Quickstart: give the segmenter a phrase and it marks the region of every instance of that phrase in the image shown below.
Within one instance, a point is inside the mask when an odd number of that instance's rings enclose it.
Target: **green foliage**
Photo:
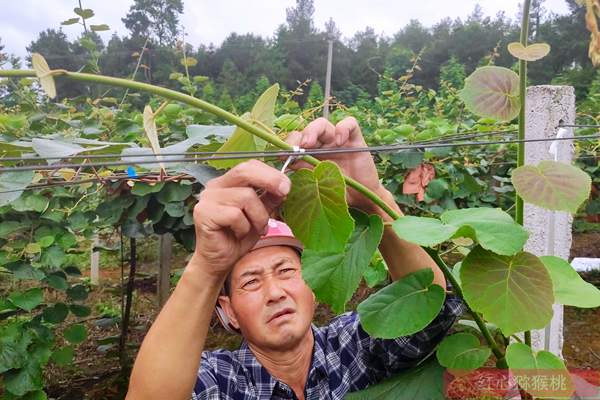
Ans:
[[[537,166],[525,165],[513,170],[511,179],[517,193],[523,200],[547,209],[567,211],[575,214],[580,206],[589,198],[591,189],[591,177],[579,168],[563,163],[551,161],[542,161]]]
[[[547,325],[553,316],[552,305],[554,301],[552,290],[552,281],[546,268],[539,258],[527,252],[521,252],[511,256],[502,256],[491,252],[480,247],[475,247],[462,262],[460,270],[460,276],[465,299],[474,311],[481,312],[487,320],[499,327],[505,335],[509,336],[514,333],[534,329],[540,329]]]
[[[401,238],[414,243],[430,247],[443,242],[452,238],[468,237],[477,242],[485,249],[491,250],[498,254],[512,255],[518,252],[524,246],[529,234],[506,213],[499,209],[483,208],[471,208],[473,209],[450,210],[443,213],[439,219],[407,216],[394,221],[392,225],[395,231]]]
[[[479,68],[465,80],[465,85],[461,92],[461,97],[469,110],[478,115],[483,117],[494,118],[500,121],[509,121],[513,119],[518,115],[520,102],[519,95],[519,76],[512,71],[506,68],[491,66]]]
[[[371,336],[389,339],[412,334],[424,329],[439,313],[445,299],[445,291],[439,285],[433,284],[434,275],[432,269],[426,268],[412,273],[396,281],[372,295],[360,304],[357,310],[363,327]]]
[[[335,248],[331,249],[307,246],[302,255],[302,274],[304,279],[316,295],[317,299],[330,305],[336,314],[345,311],[345,306],[356,290],[382,237],[383,225],[381,218],[375,215],[370,216],[357,212],[355,216],[355,227],[342,252]],[[327,225],[327,222],[320,221],[313,226],[319,231],[320,225]]]
[[[492,353],[489,347],[481,345],[479,338],[469,333],[458,333],[447,337],[439,344],[436,354],[438,360],[441,365],[452,370],[463,370],[461,371],[472,370],[481,367],[487,360]]]
[[[293,232],[308,249],[326,252],[339,252],[344,248],[354,228],[354,223],[349,213],[345,197],[346,187],[338,166],[331,162],[323,162],[313,170],[301,169],[291,176],[292,187],[283,206],[283,214]]]

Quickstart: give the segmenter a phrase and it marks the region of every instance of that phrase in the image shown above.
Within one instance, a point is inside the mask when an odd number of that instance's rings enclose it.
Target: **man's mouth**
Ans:
[[[295,312],[292,308],[285,308],[271,316],[268,321],[269,322],[271,322],[277,319],[286,315],[291,314]]]

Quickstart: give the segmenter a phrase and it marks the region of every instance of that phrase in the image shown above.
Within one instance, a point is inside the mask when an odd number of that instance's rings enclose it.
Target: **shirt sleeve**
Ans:
[[[346,353],[347,357],[340,353],[342,359],[348,359],[353,358],[356,364],[353,369],[354,373],[350,378],[351,382],[351,391],[359,390],[403,370],[414,366],[431,354],[447,333],[455,321],[465,311],[465,305],[459,297],[452,294],[447,294],[445,301],[439,313],[433,321],[422,330],[411,335],[399,337],[395,339],[380,339],[371,337],[362,327],[357,312],[344,314],[336,319],[329,327],[338,330],[335,334],[344,345],[339,349],[341,353]]]
[[[217,382],[216,365],[214,365],[215,359],[210,356],[211,352],[204,351],[201,357],[201,361],[191,399],[194,400],[218,400],[220,393],[219,387]]]

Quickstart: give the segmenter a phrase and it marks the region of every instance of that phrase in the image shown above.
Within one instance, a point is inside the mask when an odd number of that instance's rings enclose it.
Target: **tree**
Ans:
[[[126,16],[122,20],[126,27],[132,34],[133,37],[150,37],[158,42],[159,45],[173,45],[175,42],[179,33],[179,17],[183,12],[183,5],[182,0],[136,0],[130,8]]]
[[[314,26],[313,16],[315,11],[313,0],[296,0],[296,7],[286,8],[286,19],[290,30],[298,35],[298,36],[303,37],[316,33]]]
[[[466,77],[464,65],[458,62],[458,60],[454,55],[441,67],[440,74],[440,83],[445,82],[457,89],[461,89],[463,85],[464,81]]]

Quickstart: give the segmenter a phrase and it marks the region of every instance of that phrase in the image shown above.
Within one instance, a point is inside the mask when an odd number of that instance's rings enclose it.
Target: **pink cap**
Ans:
[[[270,246],[290,246],[300,253],[304,250],[302,243],[297,239],[295,237],[289,226],[283,222],[275,219],[269,219],[268,224],[268,230],[266,234],[260,237],[260,238],[252,248],[251,251]],[[217,301],[216,308],[216,313],[221,323],[227,331],[234,333],[240,333],[236,328],[232,326],[226,314]],[[222,294],[226,294],[224,288],[222,290]]]

